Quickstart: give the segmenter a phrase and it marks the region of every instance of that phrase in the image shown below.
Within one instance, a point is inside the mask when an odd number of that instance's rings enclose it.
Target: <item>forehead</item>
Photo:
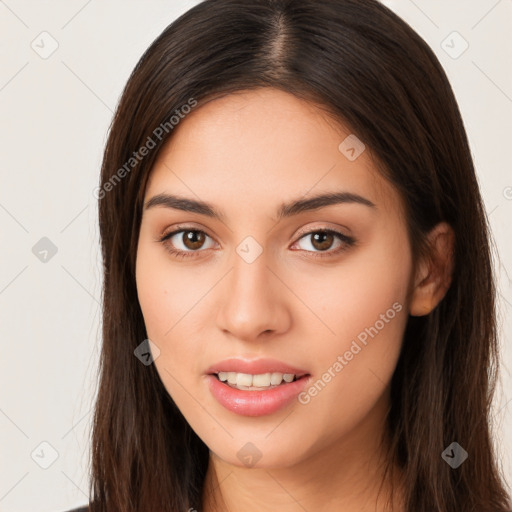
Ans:
[[[146,191],[146,198],[162,192],[177,193],[191,197],[196,196],[220,205],[243,200],[244,209],[260,209],[266,204],[279,204],[288,199],[329,191],[345,191],[363,195],[384,209],[399,209],[401,201],[395,188],[379,174],[372,159],[370,150],[367,146],[354,161],[346,156],[355,154],[345,151],[352,146],[357,152],[363,148],[348,128],[328,115],[316,105],[286,92],[271,88],[263,88],[252,91],[241,91],[216,99],[196,108],[175,127],[171,137],[162,150],[151,172]]]

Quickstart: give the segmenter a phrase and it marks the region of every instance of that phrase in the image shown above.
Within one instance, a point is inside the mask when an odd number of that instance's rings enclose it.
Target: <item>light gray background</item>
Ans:
[[[58,512],[87,502],[90,421],[96,390],[95,375],[99,351],[101,279],[96,199],[92,196],[98,180],[101,156],[113,110],[129,75],[142,53],[169,23],[198,2],[179,0],[92,0],[44,1],[0,0],[1,65],[0,70],[1,149],[0,172],[0,433],[0,512]],[[510,221],[512,210],[512,91],[510,30],[512,18],[512,0],[392,1],[385,2],[414,28],[434,49],[450,78],[464,118],[487,209],[500,256],[495,265],[499,276],[503,355],[502,383],[495,401],[497,423],[495,436],[508,481],[512,481],[512,385],[511,373],[512,281]],[[58,248],[44,263],[31,249],[45,236]],[[42,59],[52,48],[53,40],[59,44],[54,54]],[[465,40],[469,46],[459,57]]]

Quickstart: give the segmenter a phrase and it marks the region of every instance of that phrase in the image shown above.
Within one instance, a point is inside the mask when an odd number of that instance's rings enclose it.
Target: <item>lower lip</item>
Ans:
[[[267,390],[241,390],[233,388],[222,382],[216,377],[212,375],[208,375],[208,384],[211,392],[218,402],[227,409],[235,413],[245,416],[258,416],[267,415],[277,411],[292,402],[305,387],[310,377],[309,375],[302,377],[294,382],[283,384]]]

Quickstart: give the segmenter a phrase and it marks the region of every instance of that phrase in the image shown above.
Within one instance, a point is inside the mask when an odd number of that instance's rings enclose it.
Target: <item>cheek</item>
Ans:
[[[162,273],[161,264],[148,247],[143,242],[139,242],[136,265],[136,282],[138,298],[149,339],[156,339],[161,337],[161,333],[165,331],[164,321],[166,317],[164,313],[168,296],[167,287]]]
[[[310,414],[319,430],[329,425],[333,438],[355,427],[375,405],[385,391],[395,369],[400,352],[407,316],[406,300],[411,266],[410,254],[407,250],[407,243],[387,243],[375,240],[375,244],[344,260],[327,274],[325,268],[303,274],[298,285],[303,290],[311,290],[304,299],[306,303],[317,305],[316,312],[322,321],[315,321],[316,329],[315,358],[312,362],[316,371],[315,378],[301,399],[304,406],[316,412]],[[322,287],[318,288],[318,283],[325,283]]]
[[[207,337],[200,332],[208,323],[204,315],[208,312],[206,295],[215,282],[214,276],[208,277],[189,268],[185,270],[171,264],[164,251],[154,247],[147,241],[143,241],[139,244],[136,268],[136,279],[138,298],[143,316],[148,338],[157,346],[160,352],[154,363],[162,381],[169,394],[180,404],[190,402],[190,397],[183,389],[180,383],[186,384],[190,382],[193,376],[203,372],[201,356],[204,348],[202,344],[207,342]]]
[[[138,298],[144,319],[148,336],[167,344],[172,339],[175,332],[179,330],[186,322],[186,316],[193,311],[195,305],[206,292],[208,287],[203,278],[199,276],[198,272],[188,269],[182,269],[176,264],[171,264],[163,248],[153,246],[151,242],[142,240],[139,244],[136,268],[136,281]]]
[[[338,263],[330,266],[315,266],[310,264],[293,268],[286,280],[291,281],[310,311],[306,311],[301,328],[308,329],[307,325],[314,326],[316,338],[326,341],[315,347],[330,353],[334,349],[338,351],[350,346],[351,341],[378,321],[378,327],[386,326],[379,331],[389,333],[390,339],[395,339],[401,331],[401,321],[395,322],[398,306],[392,307],[397,302],[405,311],[410,277],[411,261],[406,242],[402,244],[398,241],[393,244],[376,239],[366,247],[349,254]]]

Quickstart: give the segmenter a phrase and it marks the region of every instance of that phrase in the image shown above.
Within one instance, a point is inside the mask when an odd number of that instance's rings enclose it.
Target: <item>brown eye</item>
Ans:
[[[331,247],[335,239],[332,233],[324,232],[317,232],[312,234],[312,246],[321,251],[325,251]]]
[[[351,247],[356,243],[355,239],[351,237],[333,230],[325,229],[321,229],[304,234],[296,243],[300,246],[302,241],[309,241],[309,247],[301,247],[305,252],[309,252],[314,257],[334,256]]]
[[[164,236],[160,241],[172,255],[183,258],[196,255],[196,253],[204,252],[204,250],[214,247],[215,243],[206,233],[200,230],[188,228],[181,228],[171,232]],[[210,246],[208,246],[208,239],[210,242]]]
[[[201,248],[204,243],[205,239],[205,233],[198,231],[184,231],[182,237],[182,241],[186,248],[192,250],[196,250]]]

